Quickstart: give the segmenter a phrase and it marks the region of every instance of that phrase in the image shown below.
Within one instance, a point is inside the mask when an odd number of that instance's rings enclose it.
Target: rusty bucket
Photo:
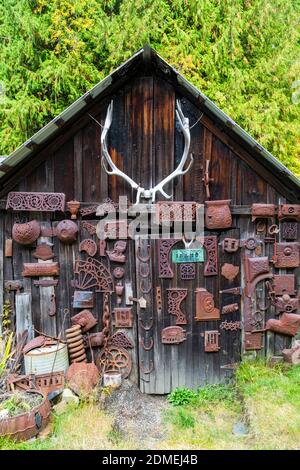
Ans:
[[[42,402],[37,406],[29,411],[16,416],[7,418],[0,420],[0,436],[5,436],[17,441],[27,440],[35,436],[46,427],[50,418],[51,408],[49,400],[42,393],[35,391],[28,391],[24,393],[33,393],[43,397]],[[9,398],[15,394],[6,394],[2,397]]]

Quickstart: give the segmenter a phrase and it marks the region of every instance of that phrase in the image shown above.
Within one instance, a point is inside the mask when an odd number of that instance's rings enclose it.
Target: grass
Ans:
[[[165,413],[164,422],[166,429],[165,438],[154,446],[159,449],[300,449],[300,366],[286,368],[280,365],[270,368],[262,361],[246,361],[241,364],[237,371],[235,385],[209,385],[192,393],[182,389],[173,393],[169,399],[173,396],[174,400]],[[78,408],[69,407],[65,413],[54,418],[52,435],[44,440],[38,439],[28,442],[16,444],[6,439],[0,440],[0,449],[50,449],[135,449],[134,436],[122,435],[113,427],[113,419],[94,402],[90,403],[84,402]],[[238,422],[246,423],[249,431],[247,435],[239,436],[233,434],[233,425]]]

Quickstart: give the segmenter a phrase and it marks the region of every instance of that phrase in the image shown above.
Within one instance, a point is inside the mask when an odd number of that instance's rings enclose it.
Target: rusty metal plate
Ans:
[[[239,273],[240,269],[239,266],[236,266],[232,264],[226,263],[222,266],[221,271],[222,276],[231,281],[235,279],[235,278]]]
[[[16,211],[48,211],[46,212],[60,211],[64,212],[65,208],[65,194],[61,193],[51,193],[29,192],[9,192],[7,200],[6,209],[12,209]]]
[[[230,228],[232,224],[232,218],[230,208],[230,204],[231,200],[217,200],[215,201],[205,201],[206,206],[205,219],[205,226],[209,229],[221,229]]]
[[[54,254],[52,248],[49,244],[45,243],[41,243],[43,244],[39,244],[36,249],[33,253],[33,257],[37,259],[40,259],[45,261],[48,260],[53,259],[55,255]]]
[[[49,276],[58,276],[59,274],[59,263],[57,262],[50,262],[48,263],[24,263],[23,265],[23,269],[22,276],[27,277]]]
[[[126,220],[122,220],[118,221],[106,221],[102,229],[103,224],[99,223],[97,226],[97,234],[98,238],[103,239],[127,239],[128,237],[128,225]]]
[[[115,333],[109,338],[108,343],[109,346],[113,346],[119,348],[130,349],[134,348],[134,344],[133,341],[123,332],[119,331]]]
[[[282,204],[284,205],[279,205],[278,214],[278,218],[280,221],[286,219],[291,219],[293,220],[300,221],[300,205],[288,204]]]
[[[255,221],[256,218],[271,218],[275,216],[276,205],[272,204],[258,204],[256,203],[251,206],[252,221]]]
[[[276,254],[274,254],[275,268],[294,268],[298,267],[300,263],[299,250],[299,244],[296,242],[292,242],[290,243],[278,243],[276,246]]]
[[[240,246],[240,240],[233,238],[225,238],[221,243],[222,250],[223,252],[232,253],[236,252],[239,248]]]
[[[39,224],[36,220],[32,220],[32,221],[24,223],[16,223],[13,225],[12,232],[12,236],[14,240],[18,243],[22,245],[29,245],[36,241],[40,234],[41,229]]]
[[[187,221],[191,222],[196,221],[197,211],[198,206],[201,206],[195,202],[184,202],[180,201],[172,202],[164,202],[157,202],[155,207],[156,209],[156,219],[157,223],[183,222]]]
[[[133,317],[132,308],[129,308],[125,307],[123,308],[115,308],[113,309],[114,319],[114,326],[117,328],[132,328],[133,326]]]
[[[186,332],[182,327],[178,326],[171,326],[164,328],[161,332],[161,342],[164,344],[179,344],[185,341],[186,341]]]
[[[216,320],[220,319],[220,313],[219,309],[215,308],[213,295],[204,288],[198,288],[195,290],[196,296],[196,313],[195,320],[198,321]]]
[[[55,229],[56,235],[59,240],[63,243],[67,244],[71,244],[76,241],[78,232],[78,227],[76,223],[74,221],[66,219],[58,223]]]
[[[220,329],[228,331],[236,331],[241,329],[242,327],[241,321],[228,321],[226,320],[220,324]]]
[[[204,338],[204,348],[205,352],[218,352],[220,349],[219,344],[219,340],[220,334],[218,330],[211,330],[209,331],[205,331]]]
[[[287,240],[297,240],[298,238],[298,223],[295,221],[291,222],[283,222],[282,225],[282,237]]]
[[[262,339],[263,337],[261,332],[252,332],[254,333],[249,332],[245,332],[245,350],[258,350],[262,349]]]
[[[74,325],[80,325],[83,333],[87,332],[88,331],[94,327],[98,322],[97,320],[89,310],[85,309],[75,315],[75,316],[71,317],[71,324]]]
[[[293,313],[283,313],[279,320],[275,319],[269,319],[266,324],[266,329],[283,335],[294,336],[296,335],[300,326],[300,315]]]
[[[95,255],[97,252],[97,246],[94,240],[90,239],[86,239],[82,240],[79,246],[79,250],[80,252],[84,251],[85,252],[90,256],[95,256]]]
[[[99,216],[103,216],[106,214],[110,213],[114,213],[117,211],[118,207],[118,203],[116,203],[110,198],[106,198],[103,202],[97,205],[96,211],[96,215]]]
[[[73,308],[93,308],[94,306],[94,292],[88,291],[74,291],[73,302]]]
[[[5,242],[5,257],[12,257],[13,255],[13,240],[11,239],[6,239]]]
[[[222,314],[228,314],[233,313],[239,310],[239,305],[237,303],[233,303],[233,304],[226,305],[222,307]]]
[[[90,235],[92,235],[96,234],[96,225],[94,225],[88,222],[84,221],[81,224],[84,229],[87,230]]]
[[[278,296],[286,294],[291,295],[295,295],[295,275],[293,274],[282,274],[280,275],[274,275],[273,280],[273,289],[276,296]]]

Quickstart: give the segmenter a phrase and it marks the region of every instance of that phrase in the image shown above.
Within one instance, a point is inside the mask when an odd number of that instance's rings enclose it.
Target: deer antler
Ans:
[[[107,134],[110,128],[112,122],[113,106],[113,99],[108,107],[105,121],[103,129],[101,136],[102,158],[101,162],[103,167],[107,174],[112,175],[116,175],[121,177],[127,181],[132,187],[134,189],[138,189],[139,185],[127,175],[119,169],[117,167],[112,160],[108,151],[107,146]],[[104,162],[106,161],[109,165],[111,170],[108,169]]]
[[[140,197],[146,199],[150,199],[155,202],[156,193],[159,192],[168,199],[172,197],[166,193],[163,188],[166,184],[176,177],[184,174],[188,172],[193,162],[193,157],[190,155],[190,161],[186,169],[183,169],[188,156],[190,144],[190,140],[189,119],[184,116],[181,107],[179,100],[176,101],[176,115],[185,140],[185,144],[183,154],[180,163],[174,171],[154,187],[146,190],[138,184],[115,165],[111,158],[107,148],[107,134],[110,128],[112,122],[113,106],[113,100],[109,105],[107,111],[105,122],[101,136],[102,158],[102,165],[107,174],[112,175],[116,175],[121,177],[130,184],[132,188],[137,190],[136,204],[140,203]],[[106,162],[109,166],[109,169],[106,164]]]

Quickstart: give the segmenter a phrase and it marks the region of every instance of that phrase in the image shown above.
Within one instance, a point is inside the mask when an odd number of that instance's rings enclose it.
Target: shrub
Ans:
[[[177,406],[181,406],[189,404],[197,399],[197,393],[190,389],[183,387],[179,387],[175,389],[168,395],[168,400],[172,405]]]

